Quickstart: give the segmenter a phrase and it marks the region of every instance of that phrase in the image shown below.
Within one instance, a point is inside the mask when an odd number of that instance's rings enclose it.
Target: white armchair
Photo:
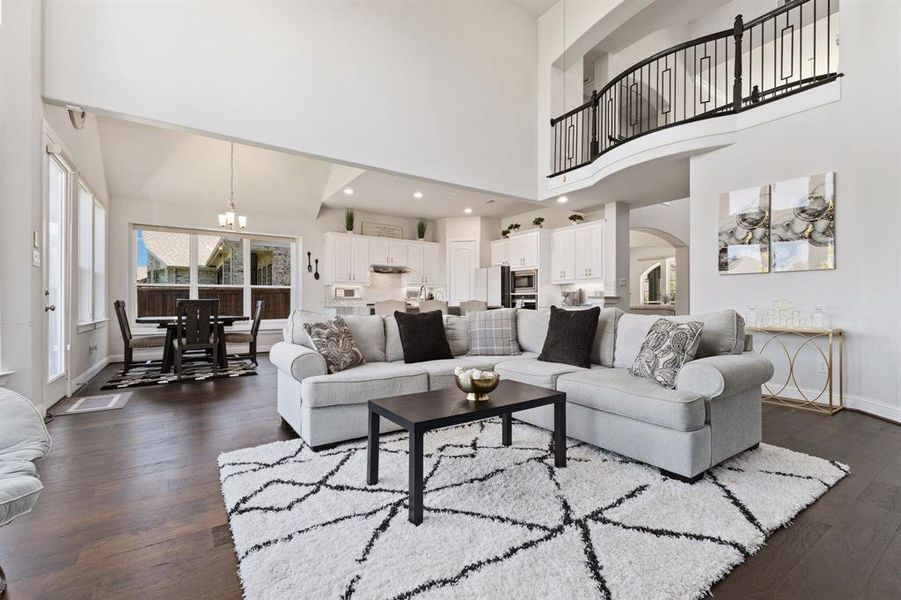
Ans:
[[[49,453],[51,446],[51,439],[41,415],[33,404],[21,395],[0,387],[0,526],[4,526],[16,518],[31,511],[43,486],[36,472],[34,461],[42,459]],[[0,568],[0,595],[6,589],[6,581]]]

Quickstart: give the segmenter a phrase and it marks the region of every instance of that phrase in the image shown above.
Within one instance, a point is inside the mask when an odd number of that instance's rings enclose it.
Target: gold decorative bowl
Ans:
[[[459,389],[466,393],[466,399],[470,401],[486,401],[490,399],[489,395],[498,385],[500,381],[500,376],[496,373],[492,373],[487,377],[476,379],[471,377],[468,372],[461,375],[454,375],[456,384]]]

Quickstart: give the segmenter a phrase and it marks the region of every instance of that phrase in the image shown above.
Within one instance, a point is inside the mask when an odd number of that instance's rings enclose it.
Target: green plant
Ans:
[[[353,232],[354,228],[355,217],[353,208],[347,208],[345,212],[345,228],[347,232]]]
[[[420,240],[424,239],[426,234],[427,228],[427,223],[424,218],[420,218],[417,223],[417,235]]]
[[[519,223],[513,223],[509,225],[507,229],[511,232],[519,230],[521,226]]]
[[[543,217],[537,217],[533,219],[532,224],[537,226],[537,227],[541,228],[546,219]]]
[[[506,228],[502,230],[501,233],[502,238],[506,238],[509,236],[510,232],[509,228]]]
[[[581,214],[575,213],[571,215],[567,218],[573,223],[580,223],[584,221],[584,218]]]

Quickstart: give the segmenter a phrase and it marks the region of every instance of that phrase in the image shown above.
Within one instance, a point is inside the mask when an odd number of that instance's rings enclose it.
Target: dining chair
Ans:
[[[124,353],[124,364],[123,373],[127,373],[129,369],[133,364],[133,353],[134,349],[164,348],[166,343],[166,337],[162,335],[133,337],[131,331],[124,301],[120,300],[115,300],[114,306],[123,341]]]
[[[487,302],[475,300],[465,301],[460,302],[460,312],[461,316],[465,316],[467,313],[474,312],[483,312],[487,310]]]
[[[375,302],[374,309],[374,314],[384,316],[388,316],[392,315],[396,312],[407,312],[407,306],[405,301],[381,301]]]
[[[258,300],[256,303],[254,317],[250,333],[240,332],[229,332],[225,333],[225,339],[226,343],[249,344],[249,350],[247,355],[252,361],[255,366],[258,366],[257,357],[257,339],[264,305],[264,301]]]
[[[205,360],[212,359],[214,375],[218,373],[218,358],[220,329],[219,320],[219,299],[178,299],[176,308],[177,318],[174,344],[176,373],[179,381],[183,376],[182,361],[187,356]]]
[[[419,303],[419,312],[421,313],[440,310],[444,316],[448,314],[448,301],[430,300],[421,300]]]

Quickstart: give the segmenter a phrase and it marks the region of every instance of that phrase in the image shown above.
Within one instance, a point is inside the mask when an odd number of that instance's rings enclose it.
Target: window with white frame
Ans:
[[[79,182],[77,192],[78,260],[78,279],[77,312],[79,325],[90,324],[105,320],[107,316],[106,305],[106,210],[84,182]]]
[[[295,303],[297,283],[293,267],[293,258],[296,253],[296,239],[199,230],[164,228],[133,225],[134,255],[135,317],[174,316],[178,298],[216,299],[220,301],[220,315],[253,317],[257,301],[262,301],[262,318],[271,320],[287,318]]]

